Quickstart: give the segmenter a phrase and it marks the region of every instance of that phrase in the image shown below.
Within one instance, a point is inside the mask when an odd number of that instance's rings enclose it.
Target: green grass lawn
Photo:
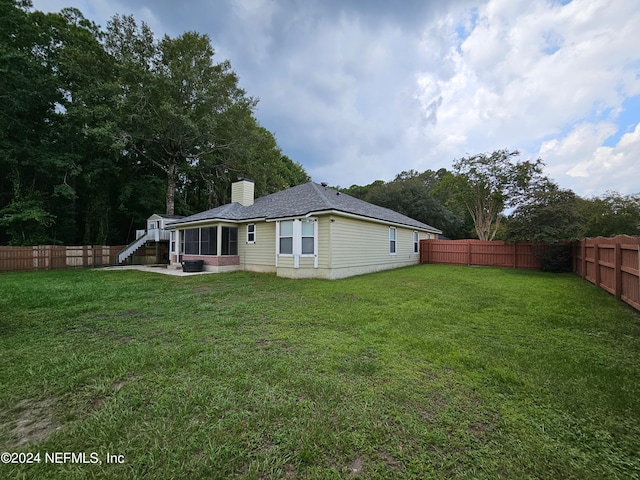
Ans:
[[[77,270],[0,275],[0,451],[40,453],[40,464],[0,464],[0,478],[379,478],[640,479],[640,315],[579,277],[504,269],[425,265],[336,281],[281,279],[271,275],[244,273],[177,277],[134,271]],[[86,453],[86,461],[99,460],[103,463],[50,463],[52,452]],[[106,463],[107,454],[122,456],[123,463]]]

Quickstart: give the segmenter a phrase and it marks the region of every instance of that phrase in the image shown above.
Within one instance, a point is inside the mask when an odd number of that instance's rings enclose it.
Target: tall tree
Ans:
[[[549,188],[541,189],[533,193],[529,201],[520,205],[511,213],[506,222],[506,236],[508,241],[527,241],[537,243],[552,244],[577,240],[583,236],[585,227],[584,218],[581,212],[581,205],[582,201],[573,191],[561,189],[555,185],[550,185]]]
[[[166,175],[167,182],[166,199],[166,214],[175,214],[175,196],[180,176],[203,158],[221,150],[229,148],[229,144],[222,139],[217,128],[225,122],[224,117],[239,117],[250,115],[255,103],[238,85],[238,80],[228,61],[213,63],[214,53],[208,36],[189,31],[174,39],[167,36],[156,43],[150,30],[144,23],[139,27],[133,18],[116,16],[109,24],[106,45],[125,70],[123,77],[122,106],[123,114],[129,119],[122,136],[124,148],[161,169]]]
[[[48,203],[49,183],[45,172],[54,168],[46,148],[52,131],[50,121],[55,114],[54,105],[61,99],[55,74],[48,60],[49,41],[43,34],[28,11],[31,5],[28,1],[0,0],[0,100],[2,104],[0,111],[0,203],[0,223],[12,244],[30,244],[49,240],[47,229],[56,221]]]
[[[454,175],[447,180],[446,188],[451,190],[457,202],[467,209],[472,218],[478,238],[482,240],[493,240],[500,227],[505,209],[514,208],[524,201],[531,192],[537,191],[550,181],[542,173],[544,164],[540,158],[533,162],[525,161],[512,163],[513,159],[521,154],[517,151],[505,150],[497,150],[490,154],[479,154],[455,160],[453,164]]]
[[[640,235],[640,194],[623,196],[616,192],[608,192],[602,196],[584,200],[582,204],[582,213],[585,218],[585,235],[590,237],[599,236],[613,236],[622,234],[633,235]]]
[[[573,191],[562,189],[551,183],[547,188],[542,188],[532,193],[528,201],[519,205],[512,213],[506,221],[505,236],[508,241],[529,241],[532,253],[539,259],[542,271],[561,272],[568,272],[572,270],[572,249],[569,242],[582,238],[584,230],[584,219],[580,210],[582,200]]]
[[[100,43],[103,34],[94,23],[84,18],[81,12],[75,9],[64,9],[58,14],[49,14],[53,34],[59,38],[54,58],[63,98],[57,108],[58,113],[55,118],[55,141],[50,147],[50,151],[57,159],[59,172],[54,192],[58,221],[56,234],[67,242],[77,242],[106,244],[113,238],[115,189],[121,184],[122,157],[114,147],[115,124],[118,120],[112,103],[119,87],[115,73],[115,63]]]
[[[87,243],[105,243],[110,239],[111,227],[108,213],[111,209],[105,189],[120,182],[112,181],[114,176],[111,126],[115,117],[110,105],[114,82],[112,63],[99,42],[100,30],[76,9],[64,9],[59,13],[30,12],[28,2],[16,2],[11,9],[10,1],[1,0],[0,26],[8,35],[0,35],[0,62],[5,64],[1,92],[7,96],[0,135],[0,165],[7,174],[5,183],[0,179],[0,224],[11,237],[11,243],[76,243],[83,240]],[[97,221],[99,228],[92,228]]]

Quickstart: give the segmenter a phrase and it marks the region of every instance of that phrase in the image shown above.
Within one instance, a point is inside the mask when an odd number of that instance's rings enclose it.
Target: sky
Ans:
[[[542,158],[546,174],[561,186],[587,198],[613,191],[626,195],[640,193],[640,2],[636,0],[404,0],[398,3],[379,0],[68,0],[32,0],[36,10],[55,11],[72,6],[104,28],[114,14],[130,14],[149,25],[157,37],[176,37],[188,30],[210,35],[216,61],[229,60],[247,94],[260,99],[255,114],[260,124],[273,133],[283,153],[302,165],[314,181],[344,187],[369,184],[376,180],[391,181],[400,171],[450,169],[455,159],[502,149],[519,150],[521,160]]]

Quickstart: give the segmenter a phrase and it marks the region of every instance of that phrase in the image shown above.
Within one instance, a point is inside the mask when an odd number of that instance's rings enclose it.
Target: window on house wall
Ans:
[[[312,220],[303,220],[301,230],[301,255],[314,255],[314,226],[315,222]]]
[[[238,227],[222,227],[222,255],[238,255]]]
[[[413,234],[414,249],[414,253],[419,253],[419,233],[416,231],[414,231]]]
[[[396,254],[396,228],[394,227],[390,227],[389,232],[389,253],[392,254]]]
[[[293,254],[293,220],[286,221],[281,221],[279,224],[279,253],[282,254],[287,255]]]
[[[255,224],[248,224],[247,227],[247,243],[255,243],[256,239],[256,232],[255,228],[256,228]]]
[[[312,256],[316,254],[317,246],[317,223],[316,219],[312,219],[304,218],[305,219],[280,221],[277,228],[278,255],[293,255]]]
[[[175,231],[170,231],[170,250],[169,250],[171,253],[176,251],[175,248]]]
[[[200,229],[198,228],[184,230],[184,247],[183,252],[186,254],[198,255],[199,253]]]
[[[217,227],[205,227],[201,228],[200,253],[202,255],[217,255]]]

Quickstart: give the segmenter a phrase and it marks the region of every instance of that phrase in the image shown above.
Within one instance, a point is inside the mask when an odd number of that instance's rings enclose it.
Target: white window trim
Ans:
[[[312,257],[316,256],[317,250],[317,219],[306,219],[304,220],[300,220],[300,255],[303,257]],[[313,233],[314,243],[314,253],[306,254],[302,253],[302,224],[305,220],[313,222],[314,229]],[[304,237],[308,239],[308,236]]]
[[[396,227],[389,227],[389,255],[397,255],[397,231]],[[392,251],[392,243],[393,241],[393,245],[394,251]],[[393,239],[392,236],[392,231],[393,233]]]
[[[292,250],[294,259],[294,268],[299,268],[299,261],[301,253],[301,232],[302,228],[300,219],[294,219],[293,222]]]
[[[314,268],[318,268],[318,220],[314,218],[297,219],[293,219],[281,220],[284,221],[293,221],[292,250],[292,254],[286,254],[280,253],[280,230],[280,220],[276,221],[276,258],[275,262],[277,268],[278,266],[278,257],[293,257],[294,261],[294,268],[299,268],[299,258],[314,258]],[[302,254],[302,221],[308,221],[313,222],[314,229],[313,233],[314,245],[314,253],[308,254]],[[290,237],[281,237],[285,239]]]
[[[283,220],[286,221],[293,221],[292,234],[291,239],[292,237],[292,253],[280,253],[280,238],[291,238],[288,236],[283,237],[280,235],[281,229],[281,221],[276,221],[276,256],[287,257],[294,257],[296,249],[295,245],[296,231],[296,220]]]
[[[318,268],[318,220],[315,218],[309,218],[307,219],[303,219],[298,222],[300,225],[300,235],[298,243],[299,244],[300,252],[299,256],[305,258],[314,258],[314,268]],[[306,220],[309,222],[313,222],[313,253],[307,254],[302,254],[302,222]]]
[[[419,247],[420,238],[419,233],[418,231],[414,231],[413,234],[413,253],[414,255],[418,255],[420,250]]]
[[[256,242],[256,224],[254,223],[250,223],[252,224],[247,224],[247,228],[246,243],[249,244],[255,244]],[[253,226],[253,232],[250,232],[249,229],[250,226]],[[253,236],[253,240],[248,239],[251,233]]]

